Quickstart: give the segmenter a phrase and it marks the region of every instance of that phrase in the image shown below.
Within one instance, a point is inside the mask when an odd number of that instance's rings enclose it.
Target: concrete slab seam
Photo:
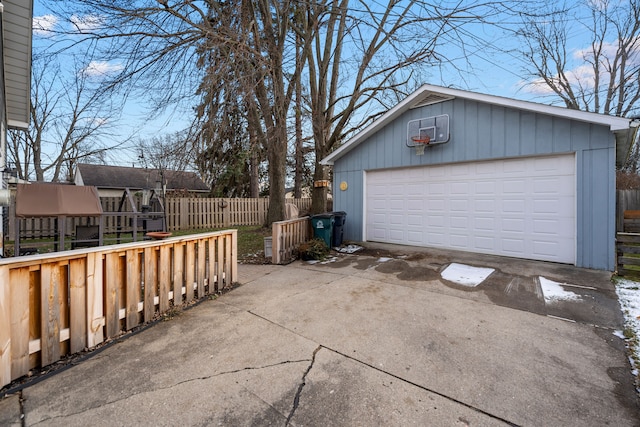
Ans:
[[[373,365],[353,357],[331,348],[324,346],[320,346],[339,355],[382,373],[405,383],[413,386],[430,393],[434,394],[452,402],[460,405],[513,427],[520,427],[519,425],[497,415],[493,414],[462,401],[437,391],[411,381],[377,367]]]

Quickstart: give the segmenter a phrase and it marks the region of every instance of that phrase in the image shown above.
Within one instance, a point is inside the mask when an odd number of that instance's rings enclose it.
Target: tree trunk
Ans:
[[[266,226],[269,227],[273,222],[282,221],[285,217],[285,187],[286,165],[287,140],[286,135],[286,128],[278,127],[274,130],[274,139],[268,147],[269,175],[269,208],[267,213]]]
[[[314,182],[324,180],[328,180],[329,176],[329,171],[328,167],[321,165],[320,162],[326,155],[326,145],[324,137],[324,131],[318,136],[317,134],[315,138],[316,142],[316,154],[314,172]],[[316,187],[314,183],[312,195],[312,200],[311,213],[314,214],[322,213],[327,211],[327,203],[328,187]]]
[[[259,153],[260,149],[258,143],[258,137],[253,127],[249,126],[248,128],[250,140],[250,180],[249,184],[250,188],[250,197],[255,198],[259,198],[259,168],[260,158]]]

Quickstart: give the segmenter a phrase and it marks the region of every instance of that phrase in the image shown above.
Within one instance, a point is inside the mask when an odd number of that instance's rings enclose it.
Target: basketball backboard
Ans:
[[[410,120],[407,125],[407,133],[406,144],[408,147],[431,146],[445,143],[449,141],[449,116],[446,114],[419,119]]]

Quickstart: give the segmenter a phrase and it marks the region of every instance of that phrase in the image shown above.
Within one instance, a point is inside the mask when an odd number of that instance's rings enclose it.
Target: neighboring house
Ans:
[[[152,169],[86,164],[77,164],[75,179],[75,185],[87,185],[96,187],[101,197],[121,197],[126,188],[133,192],[158,188],[163,176],[167,191],[183,191],[198,194],[208,194],[210,190],[206,184],[193,172],[166,170],[161,173],[158,169]]]
[[[32,26],[33,0],[5,0],[0,3],[0,132],[0,257],[3,253],[5,221],[8,216],[7,202],[8,186],[6,134],[8,128],[28,131],[30,119],[30,88],[31,66]]]
[[[624,162],[637,125],[626,119],[430,85],[425,85],[322,160],[324,165],[333,165],[334,181],[334,210],[347,212],[348,220],[344,227],[344,239],[441,248],[571,264],[582,267],[613,271],[615,267],[615,166]],[[422,153],[415,139],[426,141],[428,135],[430,141]]]

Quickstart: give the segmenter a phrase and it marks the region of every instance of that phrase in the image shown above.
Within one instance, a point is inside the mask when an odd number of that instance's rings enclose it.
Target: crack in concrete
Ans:
[[[110,405],[118,403],[137,396],[162,390],[168,390],[181,385],[195,381],[204,381],[213,378],[245,371],[265,369],[272,367],[294,363],[309,362],[313,365],[314,359],[303,359],[299,360],[288,360],[276,363],[260,366],[254,366],[246,367],[234,370],[220,372],[215,374],[201,377],[190,378],[164,387],[160,387],[149,390],[137,392],[111,401],[105,402],[97,406],[92,406],[77,412],[46,418],[39,421],[36,425],[58,419],[63,419],[67,417],[79,415],[106,405]],[[25,427],[26,419],[23,402],[22,395],[20,395],[20,403],[22,423],[22,427]],[[314,358],[319,347],[313,354]]]
[[[20,412],[20,419],[21,427],[26,427],[26,420],[24,404],[24,399],[22,390],[21,389],[18,393],[18,397]]]
[[[297,391],[294,397],[293,406],[285,422],[285,426],[289,425],[299,405],[300,396],[303,389],[306,384],[306,378],[309,373],[314,365],[317,353],[321,350],[322,346],[323,345],[319,345],[313,352],[311,361],[309,365],[303,375]]]

